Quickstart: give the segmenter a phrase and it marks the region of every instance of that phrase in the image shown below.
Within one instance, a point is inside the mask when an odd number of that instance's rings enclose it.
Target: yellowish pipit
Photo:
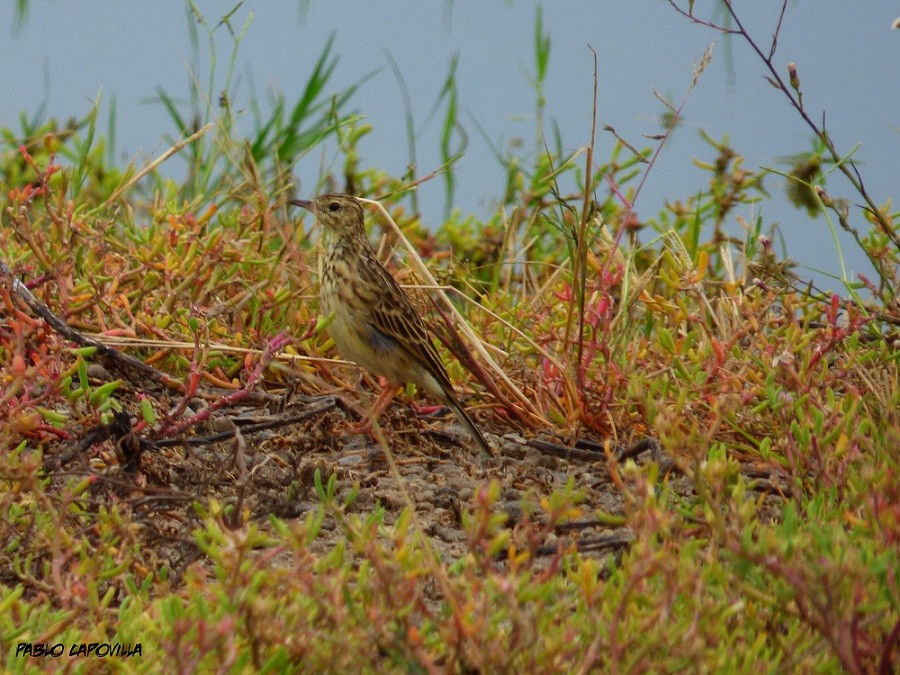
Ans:
[[[490,454],[490,448],[481,432],[456,398],[453,386],[422,320],[405,293],[378,259],[364,230],[364,212],[360,202],[352,196],[341,194],[326,194],[311,201],[295,200],[290,203],[312,211],[324,229],[328,242],[320,288],[320,305],[323,316],[334,316],[327,330],[343,356],[389,381],[367,417],[369,422],[376,419],[405,382],[411,382],[451,408],[484,452]]]

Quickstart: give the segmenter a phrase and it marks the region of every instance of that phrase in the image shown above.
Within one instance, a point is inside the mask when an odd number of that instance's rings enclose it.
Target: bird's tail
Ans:
[[[454,396],[448,396],[445,402],[451,408],[460,422],[467,430],[479,446],[483,453],[488,457],[492,457],[492,449],[488,444],[484,436],[472,419],[459,402]]]

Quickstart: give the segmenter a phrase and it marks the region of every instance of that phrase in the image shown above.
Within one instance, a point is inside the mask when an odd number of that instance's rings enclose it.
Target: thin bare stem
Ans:
[[[218,123],[214,121],[207,124],[188,137],[176,143],[154,160],[148,164],[139,171],[126,182],[118,187],[102,204],[100,208],[105,207],[112,203],[141,179],[153,171],[161,164],[178,152],[184,147],[198,139],[207,133],[207,132]]]
[[[785,82],[773,61],[786,10],[787,0],[783,1],[768,54],[764,53],[760,47],[744,26],[733,6],[733,0],[721,0],[737,27],[733,29],[700,19],[694,15],[692,6],[687,10],[682,9],[675,0],[668,0],[669,4],[680,14],[693,22],[723,33],[740,35],[763,62],[770,74],[766,79],[786,96],[789,102],[817,137],[821,140],[836,166],[841,171],[865,202],[865,208],[883,234],[900,250],[900,235],[893,228],[887,218],[867,192],[860,174],[854,162],[839,154],[825,127],[824,122],[820,125],[813,121],[804,106],[795,69],[790,68],[791,80],[790,85]],[[863,250],[880,276],[883,286],[889,290],[891,296],[896,296],[897,292],[873,255],[864,248]]]

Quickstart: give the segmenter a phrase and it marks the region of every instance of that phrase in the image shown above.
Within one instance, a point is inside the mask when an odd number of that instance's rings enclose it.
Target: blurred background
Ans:
[[[602,128],[608,124],[635,148],[656,147],[650,136],[664,133],[667,111],[654,92],[678,106],[690,89],[695,67],[712,42],[712,60],[688,96],[680,125],[671,133],[635,205],[641,221],[657,219],[667,200],[683,199],[709,188],[709,175],[691,161],[714,162],[717,152],[699,133],[728,142],[750,170],[802,171],[814,146],[812,134],[783,96],[764,79],[764,65],[743,40],[724,36],[681,17],[666,0],[547,4],[518,0],[500,3],[406,2],[196,2],[194,8],[175,0],[147,3],[37,1],[2,4],[0,126],[16,131],[27,120],[83,118],[101,95],[98,132],[112,131],[115,162],[143,164],[167,149],[180,136],[173,110],[188,124],[195,112],[190,89],[219,92],[228,84],[237,125],[249,135],[282,95],[290,104],[302,94],[317,63],[334,64],[323,93],[326,97],[356,86],[346,105],[372,127],[359,143],[360,163],[400,176],[410,172],[410,119],[414,134],[415,175],[419,178],[440,167],[449,155],[464,153],[453,165],[454,188],[450,198],[443,176],[422,184],[417,203],[427,226],[438,227],[451,207],[483,218],[501,203],[507,175],[500,158],[534,162],[544,143],[569,153],[589,143],[592,119],[593,49],[598,57],[597,165],[607,161],[616,139]],[[796,62],[807,110],[816,122],[825,122],[840,153],[853,153],[870,195],[881,205],[900,187],[900,87],[900,31],[890,29],[900,10],[896,3],[848,3],[841,0],[792,0],[788,4],[775,61],[785,79],[787,62]],[[840,292],[838,245],[845,255],[848,277],[871,272],[864,255],[836,225],[836,241],[824,217],[790,202],[783,177],[772,174],[763,183],[772,198],[733,214],[780,226],[787,254],[802,264],[799,274]],[[309,196],[324,171],[342,172],[334,142],[300,157],[293,169],[300,195]],[[736,3],[744,24],[766,52],[782,6],[779,0]],[[828,164],[822,165],[828,190],[833,197],[856,196]],[[720,23],[727,21],[720,2],[695,2],[697,14]],[[173,156],[160,170],[177,179],[184,171],[184,160]],[[850,221],[864,233],[869,227],[855,207]],[[742,238],[741,226],[732,215],[724,229]]]

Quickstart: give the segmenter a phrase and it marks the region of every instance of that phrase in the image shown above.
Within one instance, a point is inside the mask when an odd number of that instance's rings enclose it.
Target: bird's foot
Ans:
[[[353,435],[368,435],[374,437],[371,419],[365,418],[358,422],[349,422],[342,426],[341,431]]]

